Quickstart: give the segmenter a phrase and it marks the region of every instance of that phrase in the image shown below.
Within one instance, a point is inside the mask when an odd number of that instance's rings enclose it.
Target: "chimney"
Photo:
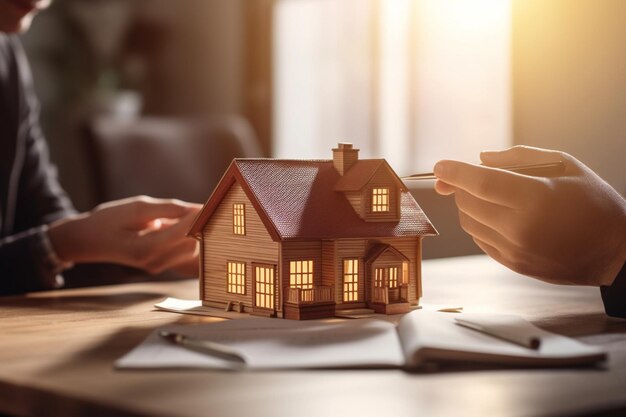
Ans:
[[[339,142],[337,148],[332,149],[333,153],[333,162],[334,166],[340,174],[340,175],[344,175],[358,160],[358,155],[359,149],[355,149],[351,143],[343,143]]]

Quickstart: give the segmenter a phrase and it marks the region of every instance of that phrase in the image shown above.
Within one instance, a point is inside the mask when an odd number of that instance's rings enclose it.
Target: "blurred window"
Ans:
[[[338,141],[350,141],[361,149],[361,157],[385,157],[400,175],[419,170],[428,170],[436,160],[443,158],[477,159],[478,151],[487,148],[502,148],[510,145],[510,64],[511,0],[276,0],[273,11],[273,77],[273,156],[295,158],[327,158],[330,150]]]

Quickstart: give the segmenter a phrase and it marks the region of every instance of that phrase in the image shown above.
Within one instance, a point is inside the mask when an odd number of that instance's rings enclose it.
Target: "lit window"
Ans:
[[[274,309],[274,268],[267,266],[255,266],[255,289],[256,307]]]
[[[241,294],[245,294],[245,276],[246,264],[242,262],[227,262],[227,289],[228,293]]]
[[[382,268],[376,268],[375,271],[375,278],[374,285],[377,289],[378,288],[384,287],[384,269]]]
[[[395,267],[391,267],[387,268],[375,268],[374,285],[376,287],[381,287],[398,288],[398,276],[399,268]]]
[[[389,212],[390,208],[389,201],[389,188],[372,188],[372,212]]]
[[[398,286],[398,270],[397,266],[392,268],[388,268],[388,276],[389,288],[397,288]]]
[[[359,277],[359,263],[358,259],[345,259],[343,262],[343,286],[344,302],[354,301],[358,301]]]
[[[408,284],[409,276],[409,267],[408,262],[403,262],[402,267],[403,268],[402,275],[402,284]]]
[[[313,289],[313,260],[306,260],[304,261],[290,261],[290,288]]]
[[[233,233],[237,235],[245,235],[245,211],[244,204],[240,203],[234,203],[233,206]]]

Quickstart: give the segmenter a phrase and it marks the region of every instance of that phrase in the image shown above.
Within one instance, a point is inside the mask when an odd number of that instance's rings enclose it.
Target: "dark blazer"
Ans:
[[[0,33],[0,294],[18,293],[37,289],[52,288],[57,286],[54,273],[44,264],[45,255],[41,240],[41,226],[74,213],[74,209],[68,197],[59,184],[54,166],[50,163],[48,149],[38,122],[38,105],[33,89],[31,76],[24,52],[17,37]]]
[[[16,294],[31,291],[57,288],[62,285],[74,287],[79,286],[116,283],[143,280],[146,274],[136,269],[118,265],[104,264],[81,265],[64,272],[63,276],[57,275],[48,261],[47,251],[43,243],[44,225],[75,213],[72,203],[60,185],[54,165],[50,162],[48,148],[39,124],[37,100],[34,93],[31,75],[25,54],[17,37],[0,33],[0,295]],[[161,275],[161,279],[173,278],[168,275]]]
[[[611,316],[616,317],[626,318],[626,262],[610,287],[601,287],[601,293],[606,313]]]

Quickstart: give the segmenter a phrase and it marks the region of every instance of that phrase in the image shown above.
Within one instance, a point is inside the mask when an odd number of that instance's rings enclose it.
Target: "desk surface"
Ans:
[[[140,342],[155,327],[166,324],[207,322],[215,319],[153,311],[152,305],[166,296],[193,298],[197,292],[197,282],[147,283],[41,293],[25,296],[0,298],[0,412],[21,415],[63,415],[246,416],[381,416],[385,415],[472,416],[520,415],[529,416],[578,415],[617,408],[626,410],[626,321],[610,319],[604,315],[597,288],[557,287],[521,277],[483,256],[424,261],[424,303],[462,305],[467,311],[488,311],[518,314],[551,331],[578,338],[588,343],[605,345],[611,354],[605,369],[517,370],[472,370],[414,374],[393,370],[254,372],[235,373],[212,371],[114,371],[112,363]]]

